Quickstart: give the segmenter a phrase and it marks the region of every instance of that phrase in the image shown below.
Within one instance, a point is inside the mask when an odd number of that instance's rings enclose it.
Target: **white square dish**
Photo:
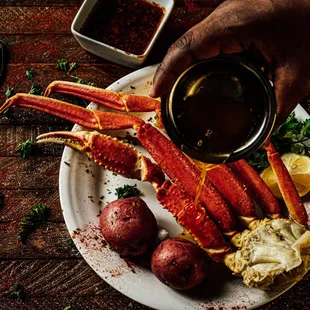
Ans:
[[[157,29],[155,34],[151,40],[143,54],[139,55],[132,54],[96,40],[84,35],[80,32],[83,25],[97,2],[97,0],[85,0],[82,5],[74,19],[71,26],[71,30],[75,38],[81,46],[83,48],[89,52],[108,60],[119,64],[133,68],[137,68],[141,66],[146,59],[159,35],[168,19],[174,5],[174,0],[156,0],[151,2],[158,5],[164,9],[164,15]]]

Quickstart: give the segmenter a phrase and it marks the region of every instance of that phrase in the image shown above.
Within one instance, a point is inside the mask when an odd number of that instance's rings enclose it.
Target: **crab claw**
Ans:
[[[60,132],[52,132],[39,135],[36,139],[37,139],[36,143],[40,144],[45,143],[49,143],[60,144],[68,146],[74,149],[82,152],[86,152],[90,150],[89,142],[88,141],[90,132],[83,131],[77,132],[58,131]]]
[[[86,131],[72,132],[61,131],[59,132],[54,132],[43,134],[37,137],[37,143],[53,143],[65,145],[82,152],[86,152],[88,156],[98,164],[114,172],[130,178],[134,178],[141,179],[141,174],[139,162],[140,160],[140,154],[131,146],[123,142],[111,137],[95,131],[93,132]]]

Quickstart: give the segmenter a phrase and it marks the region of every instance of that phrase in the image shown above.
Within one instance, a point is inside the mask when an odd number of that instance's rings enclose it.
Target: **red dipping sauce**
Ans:
[[[103,43],[132,54],[141,55],[144,53],[156,32],[164,15],[164,8],[162,8],[158,5],[144,0],[99,0],[93,9],[80,30],[81,34]]]

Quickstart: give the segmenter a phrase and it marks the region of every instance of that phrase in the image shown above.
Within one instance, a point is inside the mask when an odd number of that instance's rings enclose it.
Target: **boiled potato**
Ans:
[[[127,198],[114,201],[108,204],[103,210],[100,216],[100,228],[105,240],[111,247],[115,251],[123,256],[134,257],[139,256],[146,253],[155,243],[157,232],[157,223],[153,214],[144,201],[139,198]]]
[[[165,284],[174,289],[181,290],[188,290],[195,287],[203,281],[207,274],[207,258],[204,252],[195,244],[187,240],[180,238],[170,238],[162,242],[155,250],[152,255],[151,266],[153,272],[158,279]]]

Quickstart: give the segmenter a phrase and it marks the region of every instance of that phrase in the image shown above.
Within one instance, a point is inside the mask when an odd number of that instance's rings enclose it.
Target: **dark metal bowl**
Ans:
[[[273,88],[270,82],[264,74],[260,67],[247,58],[242,55],[233,55],[229,56],[219,57],[196,63],[181,74],[174,84],[170,92],[162,98],[162,117],[165,128],[171,140],[189,156],[202,162],[209,163],[217,163],[234,161],[247,156],[262,146],[266,139],[270,134],[275,123],[276,111],[276,102]],[[231,152],[224,151],[226,145],[223,145],[223,150],[211,151],[200,150],[191,143],[185,138],[185,134],[178,126],[176,107],[187,96],[193,92],[193,86],[205,73],[208,77],[215,74],[218,81],[213,82],[214,87],[209,91],[218,92],[225,92],[225,95],[234,99],[238,92],[238,96],[242,96],[242,91],[247,89],[250,90],[254,87],[257,91],[254,93],[248,91],[251,95],[253,100],[259,101],[260,117],[258,123],[251,133],[249,138],[245,144],[237,147]],[[240,80],[238,74],[243,76],[242,86],[238,84]],[[245,79],[243,75],[250,77]],[[232,84],[231,80],[235,81]]]

